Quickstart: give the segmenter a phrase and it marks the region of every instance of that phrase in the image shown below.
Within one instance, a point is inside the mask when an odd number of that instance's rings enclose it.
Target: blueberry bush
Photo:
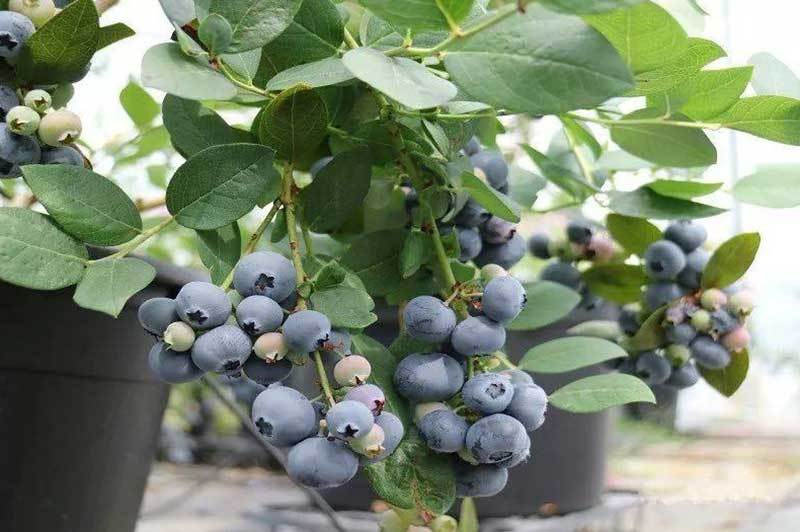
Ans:
[[[174,299],[151,299],[139,309],[140,324],[157,339],[148,359],[155,374],[171,384],[209,377],[252,384],[252,424],[266,443],[288,449],[286,468],[293,480],[313,489],[341,486],[361,469],[381,498],[392,506],[382,525],[385,530],[455,530],[449,511],[458,497],[464,498],[461,530],[477,530],[471,498],[500,493],[512,467],[531,458],[531,434],[544,423],[548,406],[582,414],[632,402],[655,401],[649,385],[668,382],[683,388],[703,378],[723,393],[731,395],[746,375],[748,334],[742,325],[753,304],[750,293],[732,288],[756,255],[760,237],[739,234],[709,255],[703,250],[706,234],[696,220],[726,211],[700,200],[723,186],[701,177],[718,155],[706,132],[728,128],[787,144],[800,144],[800,102],[754,82],[756,96],[744,96],[754,70],[749,66],[718,69],[708,65],[726,54],[719,44],[689,35],[666,9],[642,0],[520,0],[512,2],[473,0],[160,0],[175,31],[143,56],[142,84],[167,93],[162,105],[133,84],[123,94],[122,103],[142,133],[128,148],[133,161],[168,139],[184,160],[170,177],[169,164],[155,169],[169,216],[142,220],[139,206],[114,181],[95,173],[72,151],[81,123],[59,103],[67,85],[84,75],[94,52],[130,33],[121,25],[100,27],[94,2],[74,0],[55,16],[49,0],[19,0],[0,13],[0,48],[4,78],[0,160],[9,179],[19,175],[46,214],[16,207],[0,207],[0,279],[33,289],[54,290],[74,286],[77,305],[117,316],[129,298],[152,281],[156,271],[133,253],[176,225],[192,232],[211,281],[186,284]],[[517,365],[503,352],[507,331],[531,331],[569,315],[587,293],[626,306],[620,321],[579,324],[569,335],[531,348]],[[525,240],[517,227],[545,187],[559,191],[567,208],[594,202],[610,211],[604,226],[576,220],[559,241]],[[547,151],[525,142],[518,150],[538,168],[539,175],[508,164],[495,141],[506,125],[534,123],[547,115],[560,124],[560,144]],[[740,200],[783,208],[786,180],[758,177],[733,191]],[[578,380],[547,395],[527,372],[561,373],[605,362],[619,370]],[[375,300],[400,308],[398,338],[387,348],[363,332],[376,321]],[[557,258],[540,281],[523,284],[509,273],[529,249],[538,258]],[[314,372],[321,394],[313,399],[282,383],[294,371]],[[617,177],[635,169],[646,178],[634,189]],[[236,122],[224,119],[218,109],[235,112]],[[647,220],[669,220],[665,231]],[[90,255],[87,246],[114,249]]]

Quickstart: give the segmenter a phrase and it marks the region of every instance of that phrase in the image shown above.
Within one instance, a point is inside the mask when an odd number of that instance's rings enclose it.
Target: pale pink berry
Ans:
[[[608,262],[613,258],[617,251],[615,243],[608,237],[601,235],[594,235],[586,248],[588,256],[589,254],[596,262]]]
[[[367,380],[371,373],[371,366],[368,360],[364,357],[360,355],[349,355],[338,362],[335,366],[333,371],[336,382],[343,386],[353,386],[363,384]]]
[[[721,290],[712,288],[705,291],[702,293],[700,300],[701,305],[707,310],[712,311],[718,310],[727,304],[728,298],[726,294]]]

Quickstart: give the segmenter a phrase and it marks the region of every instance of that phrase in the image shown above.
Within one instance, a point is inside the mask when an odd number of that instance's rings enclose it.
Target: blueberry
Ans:
[[[284,310],[291,312],[295,310],[297,305],[298,295],[296,291],[292,291],[287,297],[279,302],[279,303]]]
[[[376,416],[381,414],[386,402],[386,399],[383,390],[374,384],[361,384],[350,389],[344,397],[345,400],[359,402],[365,406]]]
[[[701,247],[687,254],[686,259],[686,267],[677,275],[677,281],[683,286],[691,290],[696,290],[700,288],[701,284],[702,274],[710,258],[710,254]]]
[[[462,462],[458,462],[455,467],[456,489],[456,495],[459,497],[472,497],[476,498],[493,496],[499,493],[505,488],[508,478],[508,473],[507,469],[493,465],[472,465]]]
[[[507,276],[508,272],[500,266],[495,264],[486,264],[481,269],[481,278],[484,282],[488,282],[497,277]]]
[[[194,364],[191,358],[188,354],[177,353],[169,349],[167,345],[163,342],[159,342],[154,345],[149,354],[149,364],[151,369],[159,379],[172,384],[182,383],[192,381],[201,377],[204,372]]]
[[[517,369],[508,369],[500,372],[501,375],[508,377],[513,386],[517,386],[529,384],[534,384],[534,381],[530,374],[524,371]]]
[[[504,413],[518,420],[524,427],[526,431],[531,432],[541,427],[544,423],[548,402],[548,397],[544,390],[531,382],[530,384],[519,383],[515,384],[514,395],[511,402]]]
[[[479,141],[476,137],[472,137],[466,144],[463,148],[464,153],[468,156],[474,155],[481,151],[481,146]]]
[[[738,353],[745,349],[749,346],[751,339],[750,334],[744,326],[739,326],[721,338],[721,341],[725,348],[732,352]]]
[[[371,365],[365,357],[358,355],[351,355],[343,358],[336,363],[333,372],[335,381],[342,386],[354,386],[364,384],[371,373]]]
[[[290,477],[304,486],[318,489],[338,487],[344,484],[354,477],[358,469],[359,461],[357,457],[343,442],[320,437],[313,437],[304,440],[293,447],[288,454],[286,470]]]
[[[273,384],[260,394],[253,403],[252,412],[252,420],[265,440],[279,447],[285,447],[296,444],[305,438],[317,428],[317,420],[314,408],[309,400],[299,392],[291,388],[277,384]]]
[[[284,359],[274,362],[268,362],[256,356],[250,356],[242,367],[242,370],[247,377],[253,381],[263,386],[268,386],[274,383],[284,381],[291,373],[294,366],[289,360]]]
[[[454,221],[457,225],[467,227],[477,227],[489,219],[491,215],[488,211],[473,199],[471,197],[454,218]]]
[[[580,245],[588,245],[592,238],[594,232],[591,225],[583,221],[573,221],[568,222],[566,230],[568,240],[572,243]]]
[[[594,235],[586,246],[584,252],[586,257],[596,262],[610,262],[618,252],[618,248],[614,241],[609,238],[609,237],[601,235]]]
[[[176,307],[176,303],[174,299],[160,297],[147,300],[139,307],[138,314],[139,323],[144,329],[150,333],[158,336],[162,336],[169,325],[179,319]]]
[[[515,392],[515,388],[508,377],[497,373],[482,373],[467,380],[462,389],[462,398],[466,406],[481,414],[493,414],[503,412],[511,402]]]
[[[406,306],[403,312],[403,318],[406,330],[412,338],[431,343],[442,343],[448,339],[456,325],[456,313],[439,299],[431,296],[418,296],[411,300]]]
[[[231,314],[231,303],[224,291],[220,288],[210,283],[195,281],[187,284],[182,287],[175,299],[177,312],[181,319],[196,329],[204,330],[213,328],[225,323]]]
[[[431,532],[457,532],[459,525],[455,518],[447,515],[440,515],[427,524]]]
[[[35,89],[25,93],[24,102],[25,105],[41,114],[45,113],[52,105],[52,97],[47,91],[39,89]]]
[[[460,364],[454,359],[446,355],[438,353],[422,354],[416,353],[407,356],[398,363],[394,376],[394,382],[398,393],[410,401],[423,402],[444,401],[456,394],[461,389],[464,378],[464,374]]]
[[[492,320],[501,323],[508,323],[514,320],[524,308],[527,301],[527,297],[525,289],[522,285],[516,278],[509,276],[499,277],[492,280],[485,286],[482,298],[482,310],[485,315]]]
[[[236,309],[236,315],[237,321],[240,326],[246,333],[256,336],[266,333],[276,331],[282,324],[284,315],[283,310],[277,302],[265,296],[250,296],[243,299]]]
[[[359,454],[369,458],[379,456],[384,450],[383,444],[385,440],[385,435],[383,430],[378,424],[374,424],[366,436],[350,439],[348,442],[351,449]]]
[[[78,115],[66,109],[58,109],[47,114],[42,117],[38,130],[40,140],[46,145],[54,147],[59,147],[72,144],[79,138],[82,132],[82,123]]]
[[[654,351],[647,351],[639,355],[636,361],[636,375],[642,379],[646,383],[651,386],[655,385],[662,384],[668,379],[671,373],[671,366],[669,362],[665,357],[661,356]]]
[[[25,16],[31,20],[37,28],[42,26],[56,14],[56,7],[53,0],[9,0],[8,5],[10,11],[16,12]]]
[[[489,184],[494,189],[499,190],[507,186],[509,169],[507,164],[501,153],[485,150],[470,156],[470,161],[473,167],[480,169],[486,177]]]
[[[504,414],[494,414],[477,420],[469,429],[466,438],[466,447],[473,457],[480,463],[500,463],[522,454],[529,454],[530,440],[523,425],[511,416]]]
[[[709,369],[721,369],[727,367],[731,359],[730,353],[724,347],[709,336],[704,335],[700,335],[691,343],[690,348],[693,356],[697,364]]]
[[[36,164],[40,162],[41,158],[41,149],[38,142],[33,138],[29,136],[16,135],[10,131],[7,124],[3,123],[0,126],[0,177],[17,177],[21,175],[20,166],[30,164]]]
[[[729,333],[738,327],[739,323],[738,319],[725,309],[720,309],[711,313],[711,326],[708,332],[714,337],[718,337]]]
[[[0,121],[5,121],[6,116],[9,111],[20,104],[20,102],[15,89],[7,85],[0,84]]]
[[[371,458],[364,457],[361,460],[363,464],[375,463],[384,459],[391,455],[397,448],[403,439],[405,431],[401,420],[395,415],[389,412],[384,412],[375,418],[375,425],[380,426],[383,430],[384,435],[383,450],[378,455]]]
[[[290,315],[286,320],[283,326],[283,333],[286,344],[290,350],[299,353],[308,353],[319,349],[330,340],[331,330],[331,325],[329,319],[323,314],[319,312],[310,310],[303,310]]]
[[[709,311],[717,311],[728,303],[728,296],[721,290],[712,288],[707,290],[706,290],[701,294],[700,303],[703,308]]]
[[[288,348],[286,345],[284,337],[281,333],[274,332],[264,334],[258,337],[254,343],[253,348],[254,354],[259,358],[268,362],[274,362],[283,359],[288,353]]]
[[[669,225],[666,229],[664,233],[665,238],[675,243],[686,252],[691,252],[698,248],[706,241],[707,233],[703,226],[692,222],[688,220],[680,220]]]
[[[484,316],[468,317],[457,325],[452,334],[451,341],[453,348],[460,354],[466,356],[481,354],[489,354],[501,349],[505,345],[506,337],[506,332],[504,327]]]
[[[668,343],[688,346],[697,335],[697,330],[688,323],[681,323],[667,328],[665,332],[665,338]]]
[[[352,339],[349,333],[345,331],[332,330],[328,341],[323,345],[323,351],[327,354],[349,355],[351,353]]]
[[[0,11],[0,57],[4,58],[13,64],[19,56],[25,44],[35,31],[35,27],[32,21],[27,17],[18,13],[7,11]]]
[[[550,243],[550,239],[546,234],[541,233],[535,234],[528,240],[528,247],[532,256],[545,260],[552,258],[549,247]]]
[[[280,302],[287,298],[296,289],[296,271],[290,260],[274,252],[256,252],[242,258],[236,267],[233,282],[235,288],[242,296],[263,295]]]
[[[58,148],[47,148],[42,151],[41,162],[43,164],[48,164],[69,165],[83,167],[85,166],[83,155],[76,149],[72,147],[62,147]]]
[[[493,244],[502,244],[512,239],[517,231],[517,225],[501,218],[493,216],[481,226],[480,233],[486,243]]]
[[[741,317],[745,317],[752,313],[755,305],[753,293],[747,290],[740,290],[730,295],[728,303],[728,308],[735,314]]]
[[[457,227],[456,232],[458,239],[460,251],[459,261],[466,262],[473,259],[480,254],[483,244],[480,234],[477,228],[471,227]]]
[[[475,262],[478,266],[482,266],[492,263],[496,264],[506,269],[510,269],[522,259],[526,252],[526,243],[524,238],[518,232],[512,239],[505,243],[496,245],[485,244],[480,254],[475,258]]]
[[[691,324],[697,331],[702,332],[708,332],[710,329],[712,324],[711,319],[711,314],[707,311],[702,309],[698,309],[692,314],[691,319]]]
[[[239,371],[244,363],[249,357],[252,350],[252,343],[250,338],[238,327],[231,325],[221,325],[201,335],[195,342],[191,352],[192,359],[196,365],[205,371],[221,373],[234,373]]]
[[[442,453],[455,453],[464,447],[468,424],[464,419],[448,409],[443,409],[431,412],[422,418],[418,424],[421,437],[431,450]]]
[[[675,283],[668,281],[658,281],[647,286],[644,297],[646,305],[651,312],[682,297],[683,293],[680,287]]]
[[[189,325],[181,321],[175,321],[167,327],[164,333],[164,341],[172,351],[179,352],[185,352],[190,350],[196,339],[196,333]]]
[[[650,245],[647,249],[644,256],[646,274],[653,279],[660,280],[669,280],[673,279],[683,270],[686,265],[686,256],[682,249],[676,244],[667,240],[660,240]]]
[[[326,416],[327,427],[331,435],[342,438],[355,438],[365,436],[371,429],[374,423],[374,417],[370,409],[360,402],[351,400],[345,400],[335,404],[329,409]]]
[[[447,404],[440,402],[427,402],[423,403],[419,403],[414,406],[414,416],[413,418],[415,423],[419,422],[425,415],[436,410],[445,409],[449,409],[449,406]]]
[[[581,285],[581,272],[571,264],[566,262],[557,261],[547,265],[540,274],[540,279],[544,281],[548,281],[563,285],[573,290],[579,290]]]
[[[639,318],[639,309],[626,306],[621,309],[620,314],[618,318],[618,322],[624,334],[632,336],[638,331],[641,325]]]
[[[6,122],[9,130],[14,134],[27,136],[35,133],[39,126],[41,119],[39,113],[29,107],[20,105],[13,108],[7,113]]]
[[[699,381],[700,375],[694,363],[690,361],[679,367],[672,370],[672,373],[665,383],[668,386],[678,389],[682,389],[690,387],[694,385]]]
[[[249,411],[258,395],[266,389],[266,387],[256,382],[241,374],[236,376],[232,375],[223,377],[223,381],[230,387],[236,401],[246,406]]]
[[[691,357],[691,351],[687,345],[671,344],[666,347],[664,355],[670,362],[673,367],[676,367],[685,364]]]

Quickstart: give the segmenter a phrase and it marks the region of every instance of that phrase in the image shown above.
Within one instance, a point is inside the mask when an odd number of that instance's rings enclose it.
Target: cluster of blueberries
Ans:
[[[139,320],[144,329],[158,339],[149,356],[150,367],[159,378],[170,383],[189,382],[210,371],[237,380],[245,378],[259,388],[251,409],[253,422],[266,441],[278,447],[289,448],[287,471],[296,480],[309,487],[322,488],[341,485],[354,476],[360,464],[381,460],[393,452],[403,437],[403,425],[395,415],[382,411],[386,399],[380,387],[365,383],[371,371],[368,359],[351,353],[351,338],[347,332],[333,330],[325,314],[312,310],[296,310],[296,270],[288,259],[274,252],[256,252],[243,258],[236,267],[233,278],[234,291],[228,292],[208,282],[191,282],[183,286],[175,298],[152,298],[139,308]],[[327,407],[282,384],[297,364],[304,364],[308,354],[317,351],[340,358],[332,371],[336,382],[349,388],[341,401]]]
[[[415,405],[415,421],[421,437],[434,452],[453,454],[458,497],[489,497],[504,489],[508,476],[507,469],[529,459],[531,441],[528,433],[543,425],[548,397],[528,374],[519,370],[475,372],[475,368],[489,367],[475,358],[494,354],[504,346],[506,337],[504,325],[512,321],[522,310],[526,302],[525,290],[518,280],[507,275],[492,278],[486,285],[479,303],[482,315],[469,317],[458,323],[455,312],[440,299],[430,296],[418,296],[409,302],[403,312],[404,325],[409,337],[442,347],[448,354],[438,352],[410,354],[399,362],[394,377],[397,392]]]
[[[584,308],[591,308],[599,303],[599,299],[590,293],[581,278],[581,272],[578,267],[581,262],[607,263],[619,256],[621,250],[614,241],[594,224],[579,220],[572,220],[567,224],[565,238],[556,239],[542,233],[534,234],[528,241],[529,252],[535,257],[543,260],[558,259],[549,263],[540,274],[540,279],[560,284],[582,294]]]
[[[620,361],[619,371],[637,375],[650,385],[665,385],[680,389],[692,386],[700,379],[697,365],[712,370],[724,369],[731,363],[731,354],[745,350],[751,341],[746,326],[746,319],[753,310],[754,298],[749,291],[732,287],[723,290],[715,288],[701,290],[701,278],[705,267],[709,260],[709,253],[702,247],[708,237],[704,228],[689,221],[679,221],[667,226],[662,239],[650,245],[644,254],[644,267],[650,281],[644,293],[644,313],[640,305],[626,306],[621,313],[619,324],[626,335],[633,336],[640,329],[642,320],[660,308],[666,306],[664,322],[664,345],[658,349],[638,353]]]
[[[46,88],[20,89],[0,83],[0,178],[12,178],[21,176],[21,166],[29,164],[63,164],[84,166],[84,157],[73,145],[83,131],[80,117],[66,109],[52,109],[52,97]],[[57,8],[52,0],[9,0],[9,11],[0,11],[0,57],[11,69],[15,65],[26,43],[37,29],[55,15]]]

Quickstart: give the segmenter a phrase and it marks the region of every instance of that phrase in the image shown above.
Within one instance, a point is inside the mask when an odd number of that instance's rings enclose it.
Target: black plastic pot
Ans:
[[[567,513],[587,509],[599,503],[605,487],[606,453],[609,419],[607,412],[589,415],[576,415],[550,408],[545,425],[532,435],[532,459],[527,463],[511,469],[507,488],[500,494],[492,498],[476,499],[479,513],[482,517],[499,517],[513,515],[530,515],[540,513]],[[616,318],[617,310],[615,306],[605,305],[591,311],[577,310],[563,320],[534,332],[508,332],[507,351],[512,359],[517,360],[533,346],[565,335],[566,330],[574,325],[588,320]],[[376,496],[364,477],[358,477],[343,487],[324,491],[323,495],[335,508],[345,510],[365,510]],[[380,323],[366,332],[387,345],[396,337],[398,328],[396,310],[381,307],[377,311]],[[562,386],[579,378],[604,372],[604,368],[596,367],[568,374],[554,375],[534,375],[535,380],[549,393]]]
[[[117,319],[78,308],[72,300],[72,289],[56,292],[38,292],[0,283],[0,437],[0,530],[11,532],[130,532],[134,530],[168,395],[168,387],[154,380],[147,365],[147,354],[154,341],[139,328],[135,313],[139,303],[151,297],[171,295],[193,275],[185,270],[157,263],[158,279],[131,302]]]

